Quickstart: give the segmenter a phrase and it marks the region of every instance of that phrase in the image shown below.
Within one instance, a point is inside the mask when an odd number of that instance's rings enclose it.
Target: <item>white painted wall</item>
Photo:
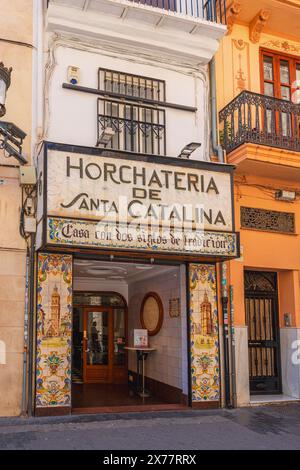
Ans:
[[[198,109],[196,113],[166,108],[166,128],[167,156],[177,157],[185,145],[192,142],[200,142],[203,146],[194,153],[192,158],[199,159],[207,158],[208,123],[206,71],[203,67],[198,72],[168,65],[163,66],[153,60],[147,62],[137,56],[125,55],[117,52],[96,48],[92,49],[66,39],[51,45],[51,37],[48,37],[53,52],[51,74],[47,76],[46,87],[48,93],[46,111],[47,122],[45,139],[50,141],[92,147],[96,146],[97,136],[97,96],[63,89],[62,84],[67,81],[67,72],[68,66],[72,65],[80,68],[80,85],[86,87],[97,88],[98,68],[102,67],[140,75],[148,76],[166,81],[166,100],[171,103],[194,107]]]
[[[141,328],[140,317],[140,310],[143,298],[149,292],[155,292],[160,296],[163,303],[164,311],[164,321],[161,331],[155,336],[149,338],[150,342],[150,346],[157,350],[148,357],[146,365],[146,376],[153,379],[183,390],[182,357],[182,345],[186,331],[182,330],[182,321],[184,324],[184,318],[170,318],[169,313],[169,299],[180,296],[180,269],[175,272],[171,272],[162,276],[158,276],[138,283],[131,284],[129,288],[129,344],[133,346],[133,328]],[[136,360],[135,355],[129,354],[129,369],[136,371]]]

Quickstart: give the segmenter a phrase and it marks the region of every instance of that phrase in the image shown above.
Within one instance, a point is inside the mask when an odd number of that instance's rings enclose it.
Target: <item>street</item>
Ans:
[[[247,449],[270,450],[300,449],[300,403],[286,405],[237,409],[233,410],[194,411],[154,413],[135,413],[119,415],[92,415],[52,418],[12,419],[7,418],[0,419],[0,450],[187,450],[210,450],[214,449],[243,450]]]

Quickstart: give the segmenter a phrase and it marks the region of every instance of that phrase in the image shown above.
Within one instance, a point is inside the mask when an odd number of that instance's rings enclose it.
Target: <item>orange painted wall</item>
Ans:
[[[293,326],[300,326],[300,303],[299,299],[300,291],[299,279],[300,267],[300,198],[294,203],[279,202],[275,200],[275,189],[294,189],[300,193],[300,175],[299,183],[291,182],[289,177],[283,174],[291,161],[284,153],[283,149],[274,165],[269,164],[269,171],[264,175],[261,171],[259,176],[255,173],[256,163],[252,161],[251,170],[242,171],[238,164],[235,180],[235,194],[236,230],[240,232],[241,236],[242,258],[229,263],[230,283],[234,289],[234,309],[235,325],[240,326],[245,325],[244,290],[244,269],[272,270],[278,272],[279,306],[280,326],[284,326],[284,313],[290,313]],[[232,31],[222,41],[216,56],[217,99],[219,111],[229,104],[231,100],[237,96],[244,90],[261,93],[260,70],[260,49],[264,48],[282,54],[290,54],[296,57],[300,57],[300,37],[291,36],[287,25],[286,30],[286,35],[273,33],[277,30],[283,31],[284,25],[280,24],[278,28],[274,22],[278,15],[275,11],[275,7],[272,15],[272,2],[268,1],[267,6],[271,11],[272,20],[271,25],[276,29],[263,28],[257,42],[251,41],[249,26],[252,18],[247,17],[247,0],[240,1],[243,11],[237,22],[233,26]],[[240,224],[240,206],[288,212],[294,212],[296,217],[296,235],[289,235],[241,229]],[[264,154],[257,152],[255,159],[268,162],[268,148]],[[277,173],[282,180],[272,178],[272,170],[277,162],[280,169]],[[300,153],[295,152],[292,156],[295,168]],[[295,15],[295,8],[291,8],[289,15]],[[240,155],[241,161],[250,157],[246,155]],[[257,12],[262,8],[257,1]],[[296,175],[292,180],[297,181]]]
[[[300,199],[293,203],[280,202],[275,200],[274,193],[269,189],[260,188],[256,186],[279,188],[286,187],[286,181],[280,181],[246,175],[236,175],[235,196],[236,230],[240,231],[242,252],[241,260],[236,260],[230,263],[230,282],[234,287],[235,321],[236,325],[245,325],[243,273],[244,269],[270,270],[278,272],[280,326],[284,326],[283,317],[284,313],[291,313],[293,326],[300,326],[299,280],[300,262]],[[240,219],[240,210],[241,206],[295,213],[296,225],[296,235],[291,235],[251,230],[241,228]],[[288,185],[291,189],[300,190],[294,185]]]

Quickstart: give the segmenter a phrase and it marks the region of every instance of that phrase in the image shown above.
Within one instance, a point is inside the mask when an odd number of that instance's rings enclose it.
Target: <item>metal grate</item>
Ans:
[[[166,99],[166,88],[165,81],[147,77],[138,75],[135,75],[113,70],[100,68],[98,78],[98,88],[99,90],[130,97],[140,98],[142,100],[144,99],[164,102]]]
[[[136,3],[162,9],[170,12],[174,12],[189,16],[196,18],[200,18],[209,21],[221,24],[226,24],[226,0],[130,0]]]
[[[250,379],[250,389],[252,393],[277,393],[281,391],[280,367],[279,333],[278,316],[277,283],[277,273],[263,272],[245,271],[245,300],[246,322],[248,326],[249,371]]]
[[[293,213],[284,212],[267,210],[248,207],[241,207],[241,227],[244,228],[266,231],[282,233],[293,234],[295,233],[295,214]]]
[[[165,114],[164,110],[148,106],[143,106],[121,102],[120,101],[108,100],[100,98],[98,101],[98,142],[103,131],[107,128],[112,128],[115,134],[107,148],[113,148],[111,149],[166,156],[166,135]]]

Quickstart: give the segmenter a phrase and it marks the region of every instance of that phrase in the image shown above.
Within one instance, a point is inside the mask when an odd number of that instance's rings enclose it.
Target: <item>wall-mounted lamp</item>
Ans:
[[[201,147],[201,143],[192,142],[184,147],[178,157],[179,158],[184,158],[189,159],[192,153],[200,147]]]
[[[6,68],[2,62],[0,62],[0,117],[4,116],[6,112],[5,104],[7,91],[10,86],[11,82],[11,76],[12,68]]]
[[[110,127],[106,127],[103,131],[98,140],[97,145],[97,146],[102,145],[105,147],[110,143],[114,136],[116,132]]]

